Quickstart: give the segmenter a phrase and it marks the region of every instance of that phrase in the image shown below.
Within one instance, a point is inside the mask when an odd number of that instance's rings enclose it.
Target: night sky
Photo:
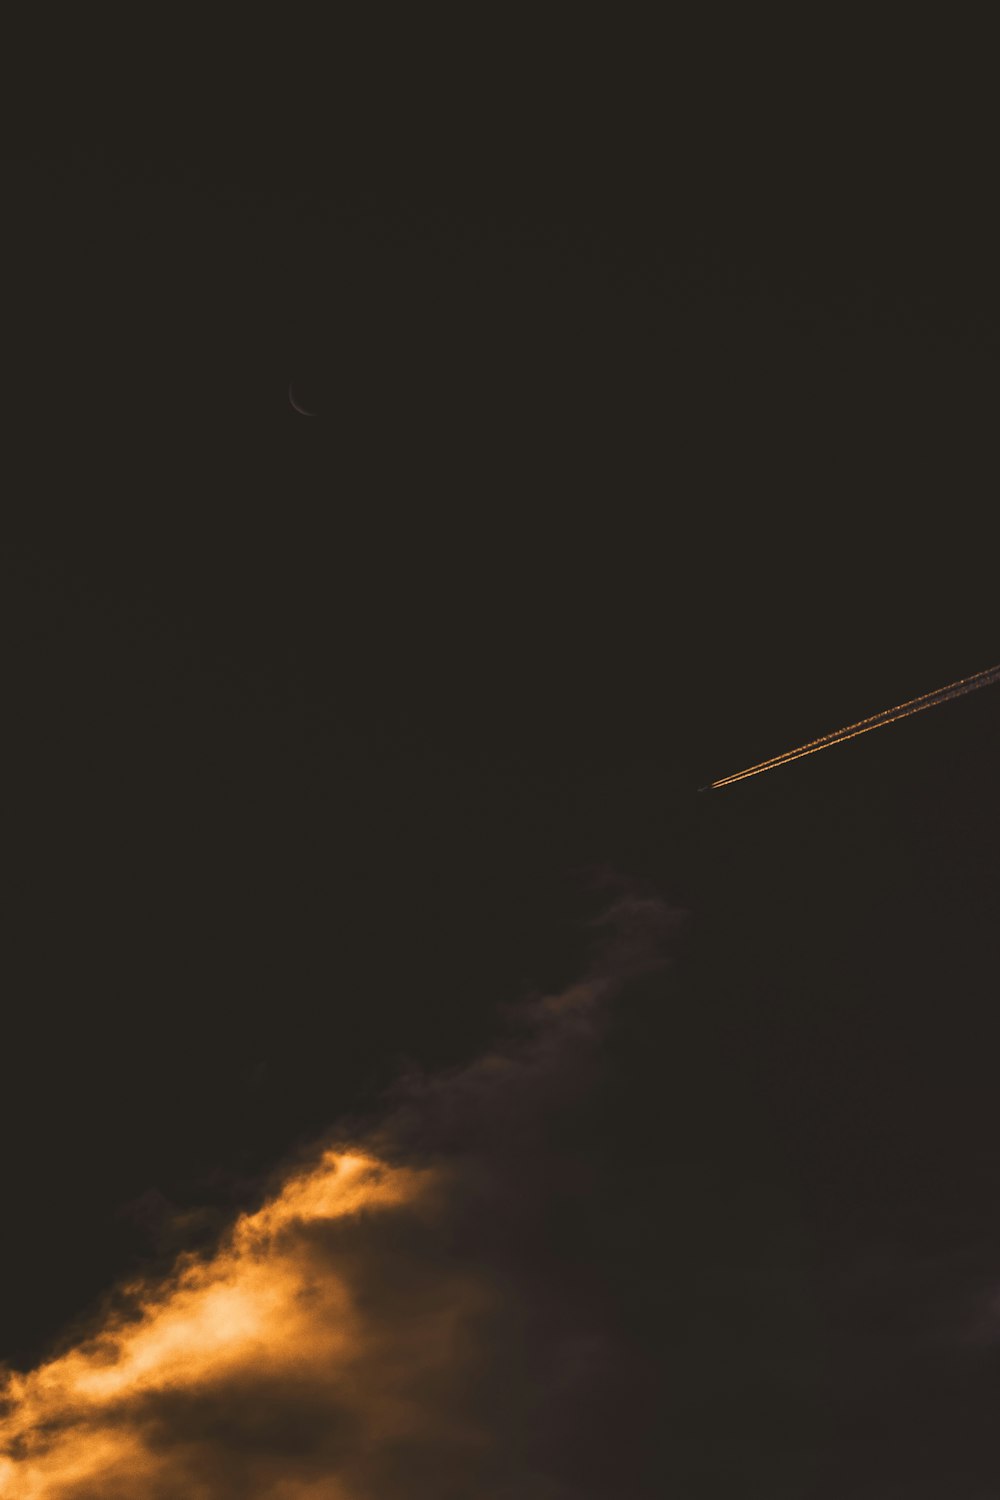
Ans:
[[[359,60],[354,39],[236,42],[154,35],[68,37],[9,108],[2,149],[4,308],[2,359],[3,1006],[0,1485],[3,1500],[464,1500],[618,1500],[765,1495],[781,1500],[985,1500],[1000,1493],[1000,1091],[997,1087],[1000,688],[994,687],[717,793],[698,786],[998,661],[994,532],[1000,247],[990,163],[997,122],[969,69],[896,38],[754,38],[769,71],[752,66],[742,40],[564,38],[448,39],[394,35]]]

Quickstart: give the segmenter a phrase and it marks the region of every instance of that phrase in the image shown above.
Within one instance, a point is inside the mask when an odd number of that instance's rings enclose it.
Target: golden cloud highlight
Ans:
[[[659,966],[658,940],[671,926],[658,902],[622,899],[602,931],[603,952],[589,979],[516,1010],[514,1037],[463,1068],[402,1079],[386,1104],[378,1129],[323,1148],[285,1174],[259,1207],[240,1215],[212,1251],[182,1254],[169,1274],[138,1278],[120,1290],[93,1330],[30,1371],[0,1371],[0,1500],[403,1500],[565,1500],[590,1494],[607,1447],[589,1413],[627,1395],[627,1367],[608,1308],[607,1271],[582,1250],[597,1218],[602,1249],[620,1213],[592,1123],[580,1123],[594,1087],[606,1002],[621,983]]]
[[[125,1289],[126,1306],[94,1337],[27,1374],[9,1374],[3,1388],[0,1427],[0,1496],[10,1500],[62,1500],[77,1496],[157,1493],[176,1464],[178,1453],[160,1446],[152,1416],[156,1398],[179,1393],[196,1396],[266,1370],[268,1381],[287,1380],[293,1389],[309,1376],[340,1385],[346,1402],[359,1359],[370,1355],[373,1329],[359,1300],[348,1244],[341,1273],[336,1275],[322,1247],[310,1242],[310,1230],[392,1214],[427,1212],[433,1201],[434,1172],[390,1166],[368,1155],[327,1150],[315,1166],[293,1177],[269,1203],[239,1218],[226,1241],[210,1259],[186,1257],[165,1286],[134,1284]],[[418,1416],[388,1380],[378,1418],[380,1441],[405,1439]],[[290,1487],[275,1476],[274,1496],[348,1495],[324,1476],[319,1490],[303,1480]],[[429,1366],[436,1362],[435,1340],[442,1341],[447,1356],[451,1331],[445,1321],[430,1329],[422,1357]],[[191,1500],[217,1491],[194,1480]],[[470,1305],[461,1297],[452,1302],[451,1316]]]

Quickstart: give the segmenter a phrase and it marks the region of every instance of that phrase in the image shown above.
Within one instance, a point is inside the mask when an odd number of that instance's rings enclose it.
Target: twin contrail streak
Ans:
[[[717,789],[776,768],[795,760],[923,711],[939,704],[975,691],[1000,680],[1000,664],[968,677],[820,737],[797,748],[710,783],[707,789]]]

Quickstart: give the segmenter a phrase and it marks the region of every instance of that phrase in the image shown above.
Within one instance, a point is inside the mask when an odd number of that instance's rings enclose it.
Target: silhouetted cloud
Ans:
[[[599,1227],[616,1217],[614,1169],[584,1108],[599,1074],[610,1001],[625,985],[663,967],[675,918],[658,898],[621,893],[601,924],[601,948],[587,976],[565,991],[513,1007],[509,1039],[469,1065],[432,1077],[413,1072],[396,1085],[379,1120],[336,1137],[279,1176],[260,1207],[239,1217],[209,1252],[183,1252],[170,1273],[123,1287],[93,1332],[29,1373],[8,1373],[0,1412],[0,1496],[14,1500],[299,1500],[450,1500],[553,1500],[614,1491],[615,1445],[625,1442],[649,1376],[620,1316]]]

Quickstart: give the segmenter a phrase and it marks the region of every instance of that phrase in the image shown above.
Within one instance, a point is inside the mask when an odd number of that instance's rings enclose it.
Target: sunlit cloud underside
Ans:
[[[408,1307],[408,1327],[381,1328],[383,1313],[367,1306],[364,1268],[357,1265],[358,1229],[370,1232],[374,1219],[419,1220],[433,1214],[435,1173],[384,1164],[370,1156],[329,1150],[313,1168],[293,1177],[265,1207],[239,1218],[223,1246],[209,1259],[188,1256],[165,1284],[126,1287],[123,1307],[96,1336],[27,1374],[7,1378],[0,1427],[0,1493],[11,1500],[63,1500],[67,1497],[167,1494],[179,1469],[190,1500],[219,1494],[218,1476],[199,1473],[201,1447],[215,1452],[219,1438],[188,1415],[179,1423],[168,1418],[179,1407],[200,1406],[211,1414],[213,1396],[224,1393],[227,1409],[240,1391],[266,1424],[267,1393],[278,1386],[309,1401],[311,1391],[335,1388],[337,1411],[363,1401],[355,1426],[369,1441],[392,1445],[414,1436],[426,1414],[412,1393],[455,1357],[461,1322],[474,1308],[477,1292],[450,1279],[447,1298],[419,1299]],[[351,1480],[338,1481],[318,1454],[316,1479],[260,1473],[261,1452],[253,1455],[255,1480],[278,1500],[331,1500],[358,1493]],[[253,1449],[252,1418],[243,1439]],[[372,1382],[372,1360],[379,1361],[379,1379]],[[239,1440],[242,1417],[236,1414],[234,1439]]]
[[[50,1358],[29,1372],[0,1370],[0,1500],[424,1500],[577,1500],[590,1493],[609,1446],[596,1413],[614,1405],[620,1426],[631,1365],[610,1310],[608,1287],[621,1272],[590,1261],[594,1213],[600,1216],[605,1255],[613,1243],[615,1183],[586,1104],[600,1072],[609,1003],[625,983],[661,967],[675,919],[657,899],[622,896],[597,925],[599,950],[587,976],[561,993],[523,1003],[512,1015],[513,1034],[469,1064],[438,1075],[408,1074],[384,1101],[378,1125],[325,1142],[275,1177],[275,1186],[208,1251],[183,1253],[170,1272],[139,1276]]]

